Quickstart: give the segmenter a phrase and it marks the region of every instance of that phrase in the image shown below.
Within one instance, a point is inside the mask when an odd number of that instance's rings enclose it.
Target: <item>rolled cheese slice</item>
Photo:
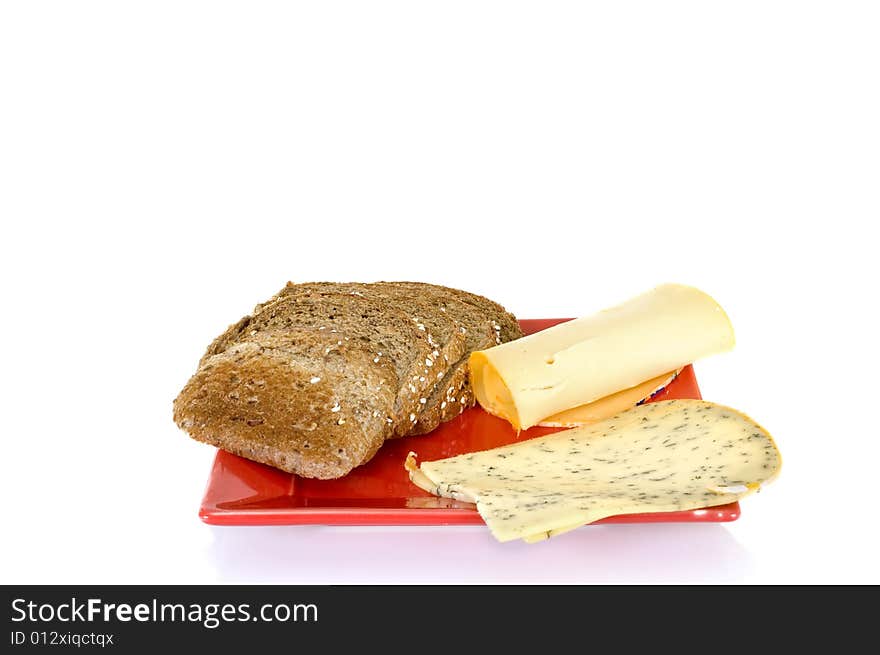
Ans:
[[[597,422],[638,405],[666,387],[679,373],[680,369],[657,377],[630,388],[604,397],[592,402],[556,414],[540,421],[539,425],[545,427],[557,427],[570,428]]]
[[[473,352],[468,360],[475,397],[484,409],[507,420],[517,429],[526,429],[551,416],[633,387],[706,356],[732,349],[735,342],[732,326],[725,312],[709,295],[693,287],[666,283],[624,303],[590,316],[569,321],[531,335],[485,350]]]
[[[418,464],[412,452],[405,463],[413,483],[432,494],[474,503],[493,534],[500,542],[520,538],[530,542],[545,539],[606,517],[624,514],[692,510],[731,503],[758,490],[778,476],[782,458],[770,434],[752,419],[731,408],[700,400],[671,400],[641,405],[597,423],[523,441],[509,446]]]

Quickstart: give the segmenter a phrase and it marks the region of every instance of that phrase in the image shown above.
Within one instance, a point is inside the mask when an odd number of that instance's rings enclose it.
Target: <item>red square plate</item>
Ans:
[[[484,523],[473,504],[433,496],[411,484],[403,463],[408,452],[415,451],[423,462],[496,447],[551,433],[559,429],[535,427],[517,434],[506,421],[490,415],[477,406],[466,411],[429,434],[387,441],[371,461],[338,480],[306,479],[218,450],[200,509],[201,520],[214,525],[270,525],[293,524],[358,525],[471,525]],[[700,510],[621,515],[604,519],[597,523],[679,522],[727,522],[739,518],[739,503],[733,503]],[[668,387],[651,400],[701,397],[692,367],[688,365]],[[533,319],[521,321],[523,332],[531,334],[569,319]]]

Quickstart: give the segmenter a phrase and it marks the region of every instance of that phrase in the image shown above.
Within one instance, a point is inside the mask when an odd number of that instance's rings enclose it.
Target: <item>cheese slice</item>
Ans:
[[[430,462],[416,463],[416,455],[411,452],[405,464],[413,483],[432,494],[475,503],[495,538],[503,542],[519,538],[529,542],[544,539],[613,515],[699,509],[733,502],[756,491],[779,475],[782,458],[771,436],[752,419],[731,408],[700,400],[670,400],[641,405],[599,422],[502,447]]]
[[[517,429],[526,429],[551,416],[633,387],[706,356],[731,349],[734,345],[734,333],[727,315],[714,299],[696,288],[667,283],[619,305],[590,316],[563,323],[531,335],[471,354],[469,364],[472,383],[476,398],[484,409],[509,421]]]
[[[636,386],[599,399],[593,402],[564,411],[542,420],[538,425],[545,427],[575,427],[596,422],[631,408],[646,400],[666,387],[679,373],[680,369],[651,379]]]

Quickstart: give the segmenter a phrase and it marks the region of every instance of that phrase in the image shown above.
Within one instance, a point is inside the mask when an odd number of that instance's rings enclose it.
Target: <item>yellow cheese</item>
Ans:
[[[710,296],[695,288],[667,283],[619,305],[590,316],[563,323],[537,333],[485,350],[472,353],[469,360],[472,383],[476,398],[484,409],[511,422],[516,429],[526,429],[551,416],[633,387],[706,356],[731,349],[735,343],[732,327],[724,311]]]
[[[673,371],[647,381],[636,386],[599,399],[593,402],[564,411],[542,420],[538,425],[546,427],[575,427],[596,422],[631,408],[650,397],[655,393],[664,388],[676,377],[679,371]]]
[[[731,408],[700,400],[671,400],[641,405],[594,424],[568,430],[502,447],[416,465],[415,453],[411,453],[405,465],[414,484],[436,495],[474,503],[496,539],[503,541],[521,538],[529,542],[544,539],[612,515],[699,509],[733,502],[760,489],[778,475],[782,459],[772,437],[755,421]]]

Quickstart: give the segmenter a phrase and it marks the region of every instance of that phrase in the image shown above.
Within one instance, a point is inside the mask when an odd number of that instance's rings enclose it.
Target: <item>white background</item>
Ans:
[[[2,487],[1,583],[190,583],[203,582],[382,583],[879,582],[876,493],[880,458],[877,410],[877,222],[880,214],[880,21],[876,2],[336,2],[154,2],[8,2],[0,10],[0,132]],[[543,544],[495,543],[484,528],[210,528],[196,514],[214,450],[190,440],[171,423],[171,403],[212,337],[290,280],[418,279],[470,289],[500,301],[520,317],[582,316],[669,280],[693,284],[712,294],[728,311],[738,335],[735,351],[696,364],[704,397],[745,410],[774,433],[786,461],[779,481],[742,503],[742,519],[728,525],[591,526]]]

